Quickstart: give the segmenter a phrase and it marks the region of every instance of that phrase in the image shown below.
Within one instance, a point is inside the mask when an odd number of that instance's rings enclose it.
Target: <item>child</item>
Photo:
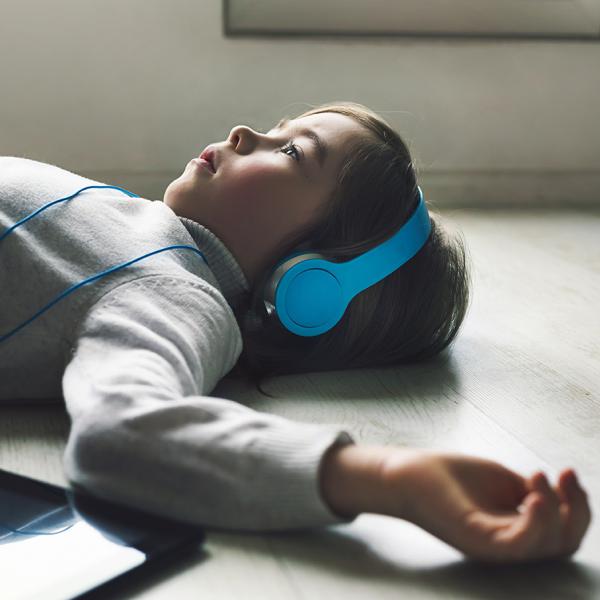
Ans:
[[[297,336],[282,325],[272,303],[264,301],[265,284],[278,261],[295,251],[310,249],[335,262],[345,262],[384,242],[407,222],[420,198],[410,154],[401,139],[380,117],[362,105],[344,102],[319,106],[264,133],[240,126],[233,129],[226,141],[212,145],[167,187],[162,202],[150,201],[48,164],[17,157],[0,157],[0,400],[47,400],[63,397],[72,422],[63,467],[70,484],[100,497],[160,515],[211,527],[257,531],[294,529],[349,522],[362,512],[378,512],[409,519],[475,559],[507,561],[566,556],[576,551],[591,519],[587,496],[568,469],[553,489],[539,473],[528,480],[494,462],[466,456],[392,447],[359,445],[342,427],[297,422],[253,410],[230,400],[208,396],[220,380],[233,369],[256,382],[265,375],[410,363],[436,355],[453,341],[467,311],[469,282],[463,245],[447,236],[433,216],[428,240],[407,263],[356,296],[334,328],[318,336]]]

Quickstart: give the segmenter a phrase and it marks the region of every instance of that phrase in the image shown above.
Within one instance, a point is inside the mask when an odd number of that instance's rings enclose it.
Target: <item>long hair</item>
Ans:
[[[348,261],[388,239],[406,223],[419,202],[415,168],[406,145],[385,120],[365,106],[352,102],[334,102],[315,107],[294,118],[325,112],[337,113],[351,117],[364,126],[367,135],[347,150],[331,197],[319,217],[280,247],[272,265],[259,274],[247,298],[234,312],[242,333],[243,351],[231,373],[247,377],[265,395],[272,397],[260,387],[264,378],[275,375],[405,364],[422,361],[438,354],[453,341],[466,314],[469,301],[470,277],[462,234],[452,236],[443,228],[440,216],[433,213],[425,195],[431,220],[431,232],[423,247],[403,266],[353,298],[340,321],[329,331],[318,336],[305,337],[292,334],[280,323],[276,314],[269,314],[265,309],[263,299],[264,286],[276,263],[292,251],[310,249],[335,262]]]

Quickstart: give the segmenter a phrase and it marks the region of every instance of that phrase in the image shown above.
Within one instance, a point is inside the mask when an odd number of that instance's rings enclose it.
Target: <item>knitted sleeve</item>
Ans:
[[[280,530],[312,527],[353,521],[334,514],[320,495],[318,474],[322,458],[331,445],[354,443],[349,433],[338,426],[297,422],[271,414],[261,413],[231,400],[208,395],[221,378],[233,368],[242,349],[241,336],[229,305],[219,291],[203,281],[154,275],[131,281],[114,288],[96,303],[79,326],[71,358],[62,380],[64,398],[72,423],[63,463],[68,481],[97,496],[155,514],[205,526],[241,530]]]

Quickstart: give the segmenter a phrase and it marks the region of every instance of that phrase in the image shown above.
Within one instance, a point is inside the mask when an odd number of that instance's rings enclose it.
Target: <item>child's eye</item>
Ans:
[[[294,154],[297,157],[293,159],[299,162],[300,160],[300,154],[297,146],[292,141],[285,146],[281,148],[281,151],[285,153],[289,150],[293,150]]]

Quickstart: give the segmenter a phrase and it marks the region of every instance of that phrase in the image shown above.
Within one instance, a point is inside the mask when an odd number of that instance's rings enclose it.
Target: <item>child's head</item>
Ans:
[[[453,341],[465,317],[469,301],[470,277],[464,241],[460,235],[452,236],[442,228],[440,216],[431,211],[431,203],[424,192],[431,219],[431,233],[426,243],[412,259],[384,279],[360,293],[351,301],[342,318],[333,329],[319,336],[301,337],[288,331],[279,323],[276,314],[267,315],[262,301],[264,285],[274,265],[286,255],[300,249],[310,249],[333,261],[348,261],[388,239],[404,225],[418,204],[419,196],[415,171],[408,149],[397,133],[379,116],[365,106],[349,102],[337,102],[319,106],[303,113],[293,120],[326,113],[348,117],[361,126],[353,133],[369,133],[354,136],[340,157],[335,183],[328,196],[309,211],[313,216],[278,245],[270,261],[257,273],[247,304],[236,308],[235,313],[242,332],[244,347],[235,370],[247,376],[256,383],[266,376],[307,372],[404,364],[420,361],[437,355]]]
[[[177,215],[187,217],[205,226],[221,239],[238,261],[251,286],[255,284],[257,276],[270,266],[283,247],[302,230],[319,222],[336,187],[339,173],[349,148],[367,138],[376,139],[369,130],[349,116],[331,112],[322,112],[278,124],[265,134],[245,126],[234,127],[225,142],[210,145],[215,173],[190,161],[179,178],[172,182],[165,191],[164,201]]]

